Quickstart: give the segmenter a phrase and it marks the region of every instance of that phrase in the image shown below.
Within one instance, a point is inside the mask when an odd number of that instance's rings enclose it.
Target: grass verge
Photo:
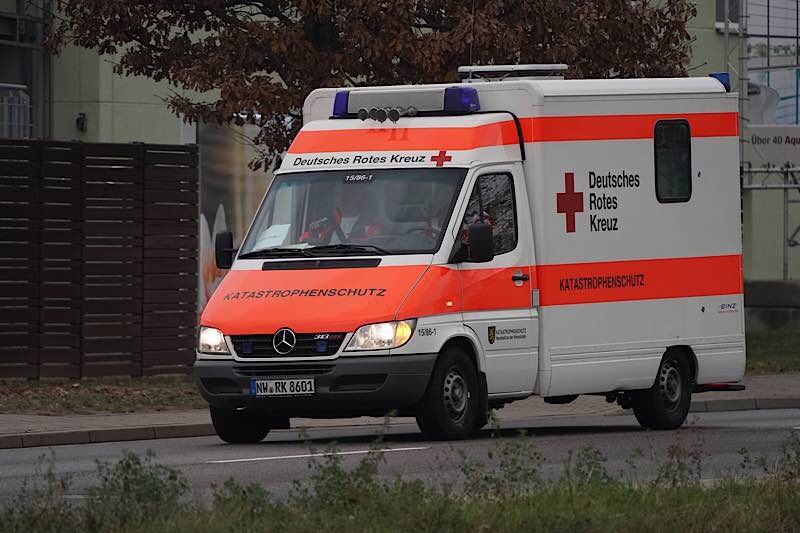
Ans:
[[[800,372],[800,331],[793,329],[782,329],[773,331],[748,333],[746,338],[747,346],[747,372],[755,374],[791,372]]]
[[[276,531],[318,532],[323,531],[622,531],[797,531],[800,527],[800,440],[796,437],[788,441],[778,460],[753,461],[742,451],[742,471],[758,465],[762,472],[759,478],[733,474],[710,485],[700,481],[702,449],[673,444],[651,480],[628,479],[624,473],[613,475],[605,469],[605,459],[596,449],[586,448],[570,455],[559,477],[546,479],[540,475],[542,460],[530,438],[503,440],[490,453],[491,465],[463,457],[461,474],[457,482],[438,486],[381,475],[382,454],[376,449],[353,468],[344,467],[340,456],[328,456],[311,464],[311,481],[296,485],[288,498],[274,499],[258,485],[242,485],[230,480],[216,488],[209,503],[198,503],[187,496],[187,483],[178,471],[157,464],[151,454],[141,457],[127,453],[115,464],[98,464],[98,482],[88,490],[83,504],[67,498],[70,482],[54,474],[52,462],[15,502],[0,511],[0,531],[16,532],[125,531]]]
[[[46,414],[50,415],[173,410],[178,409],[203,408],[207,406],[190,377],[186,376],[170,376],[166,377],[123,378],[89,378],[78,381],[69,381],[53,379],[43,379],[38,381],[0,380],[0,413]]]

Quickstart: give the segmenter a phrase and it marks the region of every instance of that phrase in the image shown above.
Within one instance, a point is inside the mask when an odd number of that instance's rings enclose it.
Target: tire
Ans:
[[[476,370],[470,358],[463,350],[453,347],[443,351],[439,356],[424,396],[417,410],[416,418],[419,428],[426,437],[432,440],[461,440],[472,434],[481,420],[480,413],[479,389]]]
[[[678,428],[684,423],[690,408],[692,389],[692,380],[690,366],[682,351],[670,350],[665,355],[660,364],[655,382],[651,389],[639,391],[634,395],[632,405],[635,417],[642,427],[655,430],[669,430]]]
[[[233,409],[221,409],[210,406],[210,412],[213,425],[218,437],[227,443],[235,444],[258,443],[266,437],[270,430],[269,420],[264,413],[256,411],[237,411]]]

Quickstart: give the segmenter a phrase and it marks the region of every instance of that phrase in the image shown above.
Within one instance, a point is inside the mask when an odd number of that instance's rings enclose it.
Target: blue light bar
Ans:
[[[333,108],[333,116],[337,118],[344,118],[348,117],[348,109],[349,91],[340,91],[336,93]]]
[[[480,111],[480,105],[477,90],[471,87],[456,86],[445,89],[444,100],[444,109],[445,113],[460,114],[465,114]]]
[[[730,74],[726,72],[720,72],[716,73],[712,73],[708,75],[713,78],[718,80],[725,88],[726,92],[731,92]]]

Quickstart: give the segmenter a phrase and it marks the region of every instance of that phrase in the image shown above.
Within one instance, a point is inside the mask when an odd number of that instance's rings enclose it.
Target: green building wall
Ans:
[[[93,51],[68,46],[53,63],[53,79],[52,102],[53,124],[52,138],[59,140],[80,140],[90,142],[116,142],[181,143],[181,120],[170,111],[163,99],[169,94],[169,84],[159,83],[143,77],[123,77],[113,73],[113,65],[109,58],[101,58]],[[86,132],[81,132],[76,125],[76,119],[79,113],[86,113]]]

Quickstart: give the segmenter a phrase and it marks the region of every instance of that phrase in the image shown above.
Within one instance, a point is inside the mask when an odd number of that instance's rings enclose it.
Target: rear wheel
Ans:
[[[221,409],[211,406],[210,411],[212,422],[215,430],[220,439],[231,444],[257,443],[263,440],[273,426],[278,427],[275,420],[271,420],[265,413],[257,411],[238,411],[234,409]]]
[[[683,353],[677,350],[670,350],[665,355],[660,364],[656,380],[651,389],[637,392],[632,399],[632,407],[637,420],[642,427],[657,430],[676,429],[683,424],[688,414],[691,402],[692,384],[691,370],[687,360]]]
[[[438,440],[464,439],[472,433],[481,419],[479,412],[479,390],[476,370],[468,354],[457,347],[447,349],[440,354],[433,372],[426,392],[417,411],[416,420],[423,434],[428,438]]]

